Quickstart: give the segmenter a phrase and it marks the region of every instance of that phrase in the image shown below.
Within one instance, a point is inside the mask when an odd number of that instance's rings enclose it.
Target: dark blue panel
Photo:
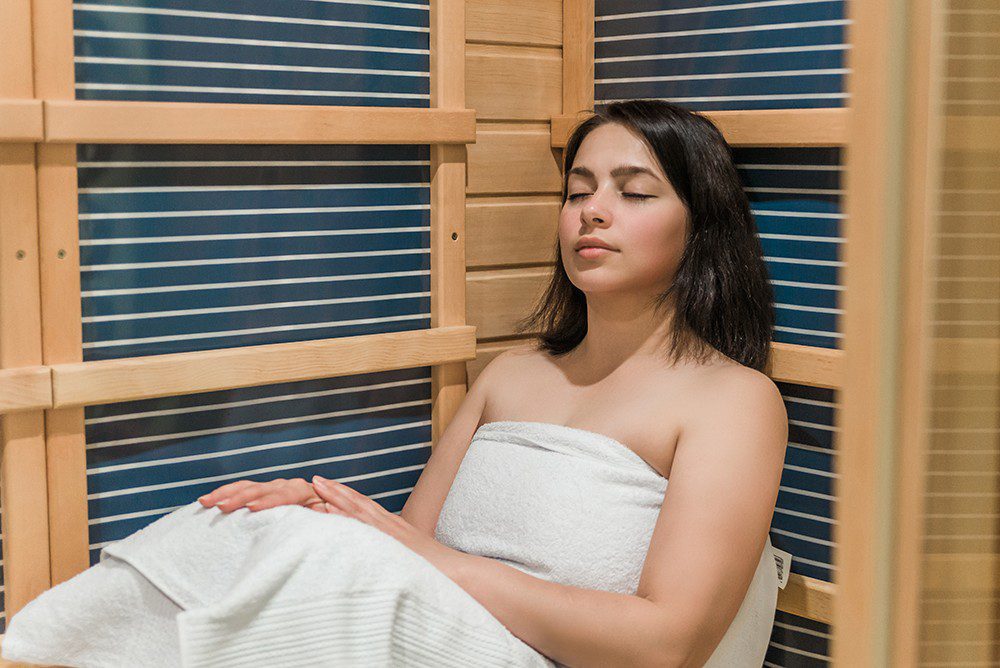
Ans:
[[[332,146],[250,146],[82,146],[79,153],[81,265],[84,359],[104,359],[420,329],[430,326],[429,152],[427,146]]]
[[[751,2],[711,2],[707,0],[641,0],[637,2],[597,2],[595,9],[595,102],[598,107],[607,101],[637,98],[665,99],[699,110],[717,110],[836,107],[845,105],[845,3],[839,0],[778,4]]]
[[[213,0],[104,0],[75,6],[74,14],[77,98],[85,99],[414,107],[429,107],[429,3],[409,3],[411,7],[291,0],[281,3],[247,0],[221,4]]]

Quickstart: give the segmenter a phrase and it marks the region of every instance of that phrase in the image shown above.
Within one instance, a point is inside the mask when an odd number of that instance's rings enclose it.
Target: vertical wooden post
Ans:
[[[931,262],[937,167],[935,154],[941,137],[940,115],[935,107],[940,96],[933,89],[939,33],[931,0],[910,3],[852,3],[852,48],[849,52],[851,115],[845,165],[846,223],[844,324],[846,365],[839,439],[838,523],[834,528],[838,568],[831,657],[835,665],[911,666],[917,663],[924,492],[929,415],[928,409],[931,344],[928,322],[933,266]]]
[[[45,446],[42,411],[21,411],[0,416],[0,503],[2,507],[3,559],[5,579],[5,612],[8,619],[33,598],[49,587],[50,580],[48,566],[49,554],[46,491]],[[42,361],[40,325],[37,210],[35,200],[35,148],[33,144],[0,143],[0,368],[41,365]],[[34,95],[31,63],[31,10],[29,0],[0,0],[0,25],[4,29],[0,44],[0,98],[31,99]]]
[[[582,112],[592,111],[594,106],[594,37],[595,7],[594,0],[564,0],[563,5],[563,72],[562,89],[563,93],[562,114],[567,115],[576,115]]]
[[[76,145],[43,144],[38,147],[38,207],[41,274],[42,351],[45,365],[82,361],[82,338],[76,155]],[[48,479],[52,585],[58,584],[89,567],[86,485],[86,458],[83,408],[46,410],[45,425]],[[35,0],[33,6],[35,88],[37,97],[47,100],[70,100],[75,98],[74,52],[72,3],[61,0]]]
[[[431,327],[466,324],[465,228],[466,145],[434,145],[430,147],[431,183]],[[432,108],[465,109],[465,0],[430,0],[430,75]],[[433,366],[432,371],[432,443],[436,444],[461,404],[467,392],[466,366],[464,362]]]

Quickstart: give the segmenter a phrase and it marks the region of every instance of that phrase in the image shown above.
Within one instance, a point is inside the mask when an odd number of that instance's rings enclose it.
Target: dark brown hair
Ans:
[[[773,295],[753,217],[727,141],[708,118],[676,105],[659,100],[629,100],[609,104],[579,124],[570,137],[564,153],[562,203],[566,203],[568,174],[583,139],[597,127],[610,123],[619,124],[646,141],[688,212],[688,234],[675,279],[655,300],[656,311],[674,306],[673,332],[666,343],[669,359],[676,361],[686,358],[705,360],[715,350],[748,367],[763,371],[768,362],[774,320]],[[557,237],[555,249],[555,269],[547,288],[531,314],[517,322],[517,332],[537,332],[537,346],[555,356],[571,352],[583,339],[587,331],[586,295],[570,281],[563,265]]]

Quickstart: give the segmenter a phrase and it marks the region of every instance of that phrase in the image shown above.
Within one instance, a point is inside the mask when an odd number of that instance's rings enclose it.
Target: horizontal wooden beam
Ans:
[[[1000,132],[1000,116],[962,116],[950,115],[944,117],[945,126],[944,131],[944,148],[948,150],[974,151],[984,149],[983,137],[997,137]]]
[[[841,350],[774,342],[772,346],[772,355],[770,367],[764,370],[775,381],[835,389],[843,385],[843,366],[844,354]]]
[[[75,143],[272,144],[336,143],[353,144],[467,144],[476,142],[475,110],[465,109],[359,107],[251,104],[174,103],[114,101],[45,100],[44,105],[45,141],[49,143]]]
[[[835,595],[836,587],[833,583],[792,573],[784,589],[779,590],[777,608],[781,611],[828,624],[832,623],[833,614],[833,600]]]
[[[20,410],[33,410],[52,408],[52,401],[51,380],[49,367],[41,366],[35,366],[0,370],[0,414]]]
[[[43,137],[43,119],[42,104],[41,100],[25,99],[0,99],[0,142],[26,142],[30,143],[41,141]]]
[[[476,327],[460,325],[437,328],[268,345],[56,365],[52,366],[53,406],[59,408],[109,403],[359,374],[472,360],[475,356]]]
[[[806,109],[739,111],[719,111],[699,112],[708,118],[722,131],[728,143],[734,146],[770,146],[774,147],[837,146],[846,144],[848,108],[826,108],[822,109]],[[553,147],[565,147],[572,130],[586,115],[553,116],[551,120],[551,142]]]

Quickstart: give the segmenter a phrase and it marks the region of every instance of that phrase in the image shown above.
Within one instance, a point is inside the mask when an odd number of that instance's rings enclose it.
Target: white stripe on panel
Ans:
[[[254,215],[268,214],[270,215],[289,214],[359,212],[390,211],[425,210],[429,211],[429,204],[414,205],[354,206],[332,207],[296,207],[259,209],[223,209],[168,211],[134,212],[94,213],[79,215],[79,220],[112,220],[152,218],[203,217]]]
[[[363,28],[405,32],[429,33],[429,27],[332,20],[310,19],[295,17],[241,14],[235,13],[141,7],[79,3],[73,2],[73,10],[107,13],[117,13],[185,17],[190,18],[217,19],[229,21],[243,21],[259,23],[270,23],[355,28]]]
[[[798,70],[735,72],[704,74],[651,76],[641,77],[615,77],[596,79],[595,84],[620,83],[656,82],[667,81],[685,81],[748,78],[777,77],[795,76],[799,77],[838,74],[847,74],[850,70],[846,68],[834,68],[832,69]]]
[[[830,2],[842,2],[842,0],[760,0],[762,1],[733,4],[684,8],[606,15],[596,17],[596,21],[610,21],[657,16],[692,14],[725,11],[734,11],[757,8],[795,5],[814,4]]]
[[[430,225],[405,227],[373,229],[366,229],[362,228],[338,230],[304,230],[300,231],[245,233],[199,235],[187,235],[152,237],[139,237],[84,239],[80,239],[80,246],[133,245],[138,244],[194,242],[252,240],[281,238],[279,239],[306,237],[352,236],[379,234],[393,234],[429,231]]]
[[[838,26],[850,25],[851,21],[846,19],[842,20],[838,19],[789,23],[763,24],[744,26],[675,31],[597,37],[594,42],[627,41],[645,39],[653,39],[667,37],[695,35],[728,34],[762,31],[798,29],[804,28]]]
[[[163,342],[201,339],[264,333],[295,331],[331,327],[338,327],[359,324],[370,324],[431,318],[429,313],[386,317],[312,323],[212,332],[202,332],[190,334],[114,340],[83,343],[83,349],[111,347],[125,345],[143,344]]]
[[[430,160],[353,160],[331,161],[296,161],[290,160],[270,161],[231,160],[229,161],[94,161],[76,163],[78,168],[204,168],[237,167],[255,168],[264,167],[329,167],[352,166],[430,166]]]
[[[791,47],[774,47],[709,51],[656,54],[595,58],[595,63],[631,62],[657,60],[664,60],[698,58],[771,54],[780,53],[795,53],[819,51],[825,51],[848,50],[851,46],[843,44],[826,44],[822,45],[795,46]]]
[[[429,94],[388,93],[384,92],[352,91],[327,91],[307,89],[228,88],[224,87],[118,84],[100,83],[79,83],[74,86],[78,90],[147,91],[158,92],[192,92],[261,95],[283,95],[325,97],[355,97],[378,98],[407,99],[431,99]]]
[[[351,51],[429,55],[429,49],[420,49],[356,45],[326,44],[307,42],[211,37],[183,35],[138,33],[113,31],[73,30],[74,37],[90,37],[108,39],[167,41],[272,47],[311,49],[341,51]]]
[[[137,263],[127,263],[92,265],[84,265],[80,267],[81,271],[133,270],[159,268],[171,268],[195,266],[211,266],[265,262],[301,261],[357,257],[378,257],[392,255],[421,254],[429,254],[429,249],[424,248],[385,250],[314,254],[299,254],[275,256],[260,256],[229,258],[215,258],[200,260],[170,261]]]
[[[211,307],[148,312],[124,313],[83,317],[81,322],[88,323],[99,322],[130,321],[153,318],[172,317],[180,317],[211,314],[262,311],[274,309],[296,308],[301,307],[351,303],[372,303],[376,302],[427,297],[432,296],[430,291],[423,292],[395,293],[379,295],[293,301],[287,302],[270,302],[221,307]]]
[[[242,289],[250,287],[289,285],[355,280],[368,280],[380,278],[430,275],[430,270],[415,270],[414,271],[386,272],[363,274],[348,274],[336,276],[318,276],[310,277],[217,283],[192,284],[134,288],[83,291],[83,298],[162,293],[169,292],[224,289]]]
[[[429,77],[429,72],[422,71],[371,69],[307,66],[290,66],[255,63],[241,63],[214,61],[186,61],[107,57],[78,57],[73,58],[75,63],[110,64],[136,66],[161,67],[178,67],[202,69],[226,69],[241,70],[320,73],[343,74],[356,74],[409,77]]]
[[[598,101],[597,105],[605,105],[614,102],[622,102],[631,99],[650,99],[677,102],[700,102],[723,101],[770,101],[793,100],[834,99],[849,99],[849,93],[806,93],[804,94],[747,95],[717,96],[683,97],[661,98],[635,98],[603,99]]]
[[[341,183],[319,184],[284,184],[262,185],[158,186],[134,187],[107,187],[82,188],[77,191],[83,194],[117,194],[193,192],[286,191],[327,191],[361,189],[389,189],[429,187],[430,182],[408,182],[406,183]],[[255,167],[258,165],[246,164],[247,167]]]

